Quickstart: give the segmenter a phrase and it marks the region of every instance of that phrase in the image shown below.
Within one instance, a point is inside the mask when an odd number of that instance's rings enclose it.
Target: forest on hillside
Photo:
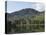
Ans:
[[[44,25],[45,27],[44,22],[44,16],[31,16],[33,17],[28,16],[26,17],[21,18],[18,20],[14,20],[13,24],[10,24],[13,22],[7,21],[7,32],[10,33],[8,32],[12,32],[15,33],[13,32],[17,33],[21,33],[24,32],[22,33],[27,32],[44,32]]]

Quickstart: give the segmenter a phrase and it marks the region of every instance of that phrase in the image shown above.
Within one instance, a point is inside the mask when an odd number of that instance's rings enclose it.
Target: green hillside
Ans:
[[[14,20],[12,25],[9,27],[12,28],[13,31],[10,32],[44,32],[44,16],[42,15],[38,15],[40,16],[31,16],[33,17],[27,16],[19,17],[19,20],[15,20]],[[8,26],[8,30],[9,32],[9,28]],[[16,18],[18,19],[18,17]],[[9,23],[10,25],[10,22]]]

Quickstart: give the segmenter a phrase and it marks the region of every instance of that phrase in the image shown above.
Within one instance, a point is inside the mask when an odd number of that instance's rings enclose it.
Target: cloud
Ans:
[[[41,11],[43,11],[45,8],[44,4],[40,3],[34,5],[37,7],[34,9]]]

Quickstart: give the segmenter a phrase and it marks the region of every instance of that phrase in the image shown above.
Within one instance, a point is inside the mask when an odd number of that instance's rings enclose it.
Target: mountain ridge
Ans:
[[[22,9],[18,11],[15,11],[11,13],[7,13],[8,16],[16,16],[14,15],[19,16],[23,16],[27,15],[31,16],[34,15],[38,15],[42,13],[43,13],[45,12],[40,12],[34,9],[28,8],[24,8],[26,9]]]

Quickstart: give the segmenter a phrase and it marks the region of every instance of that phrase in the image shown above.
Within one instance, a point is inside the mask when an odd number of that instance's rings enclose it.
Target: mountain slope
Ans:
[[[29,15],[35,15],[39,13],[39,12],[35,10],[30,8],[25,8],[27,9],[24,9],[11,13],[13,15],[22,15],[20,16]]]
[[[7,19],[11,20],[12,18],[12,20],[19,19],[24,17],[28,17],[26,16],[30,17],[38,15],[40,15],[44,14],[44,12],[40,12],[34,9],[28,8],[24,9],[21,10],[17,11],[16,11],[12,13],[6,13],[7,15]]]

